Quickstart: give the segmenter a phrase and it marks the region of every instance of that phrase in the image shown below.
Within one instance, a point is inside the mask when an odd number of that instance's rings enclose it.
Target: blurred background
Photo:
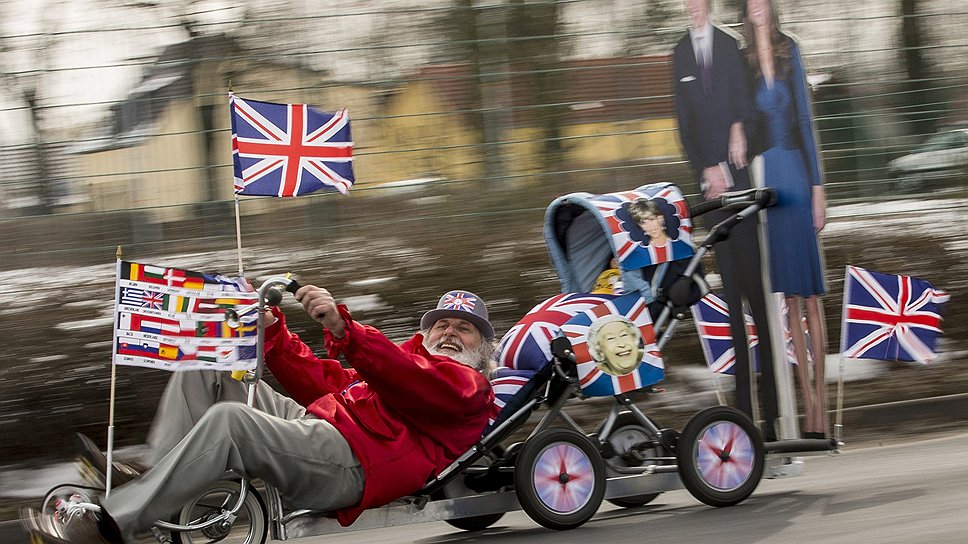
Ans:
[[[115,252],[120,245],[127,260],[229,274],[238,273],[227,92],[264,101],[307,103],[327,111],[348,107],[352,121],[356,183],[349,197],[320,193],[292,199],[243,198],[240,203],[244,274],[253,281],[292,270],[305,281],[328,287],[361,318],[400,340],[413,333],[422,314],[446,289],[465,287],[486,299],[500,335],[536,303],[560,291],[541,234],[544,210],[555,197],[575,191],[603,193],[661,181],[675,181],[693,199],[697,190],[681,154],[673,111],[671,49],[688,24],[678,0],[347,0],[342,2],[249,0],[0,0],[0,246],[0,366],[0,467],[28,467],[73,457],[72,432],[85,431],[104,445],[109,395]],[[940,0],[777,0],[784,28],[799,38],[810,81],[826,173],[831,225],[824,232],[830,289],[826,304],[830,353],[837,353],[844,264],[850,263],[882,272],[921,276],[951,293],[939,363],[923,368],[888,362],[855,379],[865,381],[847,404],[965,392],[968,319],[958,289],[968,286],[968,203],[968,5]],[[715,401],[694,331],[687,325],[666,352],[669,391],[659,405],[686,413]],[[141,444],[167,374],[124,366],[117,371],[117,441],[121,446]],[[737,28],[740,0],[712,1],[718,23]],[[317,347],[318,328],[293,311],[292,327]]]

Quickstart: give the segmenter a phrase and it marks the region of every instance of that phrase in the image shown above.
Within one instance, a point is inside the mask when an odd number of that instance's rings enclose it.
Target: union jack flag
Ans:
[[[497,352],[497,359],[500,366],[515,369],[538,370],[548,363],[552,358],[550,342],[561,335],[561,325],[577,314],[616,297],[614,295],[574,293],[567,293],[554,296],[535,306],[502,337]]]
[[[476,305],[477,298],[466,292],[459,291],[447,293],[443,298],[442,303],[442,309],[453,310],[459,310],[472,312]]]
[[[490,380],[492,390],[495,395],[487,429],[506,418],[506,414],[501,414],[502,410],[510,403],[515,406],[514,399],[520,394],[527,394],[525,388],[529,383],[535,372],[526,370],[514,370],[506,368],[500,368],[497,375]]]
[[[303,104],[281,104],[244,99],[229,93],[231,119],[235,192],[242,195],[292,197],[327,188],[346,194],[355,181],[352,168],[352,144],[348,112],[344,109],[333,114],[320,111]]]
[[[928,281],[908,276],[883,274],[852,266],[847,266],[844,297],[841,351],[846,358],[916,361],[925,364],[936,357],[935,346],[937,339],[941,334],[941,305],[951,299],[947,292],[935,289]]]
[[[715,373],[735,375],[735,354],[729,320],[729,308],[723,299],[713,293],[709,293],[692,307],[692,313],[707,365]],[[755,372],[760,372],[759,341],[756,325],[751,315],[744,312],[748,347]],[[785,300],[781,304],[781,319],[783,326],[786,359],[791,364],[797,364],[792,335],[788,325],[788,312]],[[809,339],[805,318],[801,318],[801,327],[807,341],[809,358]]]
[[[692,226],[687,203],[679,188],[669,183],[661,183],[643,186],[631,191],[607,194],[590,197],[589,200],[600,213],[607,224],[613,247],[622,269],[632,270],[660,263],[692,256],[694,252],[692,241]],[[675,231],[666,245],[660,246],[650,243],[648,238],[632,220],[628,213],[628,205],[640,198],[653,200],[668,207],[668,212],[664,214],[667,228],[672,227]]]
[[[735,365],[736,359],[729,319],[729,307],[719,296],[709,293],[692,307],[693,316],[705,359],[709,368],[715,373],[735,375]],[[744,313],[748,345],[748,349],[755,350],[759,343],[756,327],[750,315]],[[753,360],[754,368],[759,372],[759,358],[754,355]]]
[[[584,396],[610,396],[635,390],[655,384],[664,379],[664,364],[657,346],[653,326],[646,302],[638,293],[628,293],[581,312],[562,325],[561,329],[570,342],[576,358],[579,381],[579,385]],[[588,343],[589,330],[596,321],[606,316],[620,316],[635,326],[638,330],[641,337],[641,343],[638,347],[641,358],[636,370],[624,375],[613,375],[602,370],[593,358]]]

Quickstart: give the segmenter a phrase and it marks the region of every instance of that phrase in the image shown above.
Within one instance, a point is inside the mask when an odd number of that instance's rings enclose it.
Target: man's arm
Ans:
[[[676,47],[673,54],[673,86],[679,138],[688,160],[697,175],[701,175],[704,167],[702,156],[697,140],[694,106],[690,102],[686,86],[690,84],[695,84],[695,81],[683,81],[691,76],[695,79],[695,75],[688,73],[685,67],[687,63],[684,56],[691,53],[682,40]]]
[[[381,401],[419,428],[427,429],[440,425],[444,427],[458,425],[481,426],[485,424],[493,396],[487,381],[478,371],[444,356],[432,356],[420,343],[422,336],[418,335],[400,347],[384,336],[379,330],[354,321],[345,306],[338,305],[328,291],[308,284],[297,291],[296,296],[312,317],[327,329],[327,350],[332,357],[340,351],[363,380],[380,395]]]
[[[324,395],[341,391],[356,378],[356,373],[345,368],[336,359],[319,359],[303,341],[286,327],[284,315],[280,313],[273,323],[266,328],[265,345],[265,361],[268,368],[291,397],[303,406],[308,406]]]
[[[342,350],[348,360],[370,387],[378,393],[382,402],[406,419],[414,426],[430,434],[438,434],[454,427],[472,427],[482,429],[486,423],[493,397],[489,384],[482,374],[474,369],[444,356],[431,355],[422,345],[423,336],[418,334],[402,345],[395,344],[374,328],[348,320],[346,328],[347,334]]]

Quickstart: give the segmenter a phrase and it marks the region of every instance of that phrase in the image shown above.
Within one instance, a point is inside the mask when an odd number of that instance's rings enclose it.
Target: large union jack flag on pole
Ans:
[[[352,168],[352,143],[348,111],[344,109],[333,114],[320,111],[303,104],[281,104],[244,99],[229,93],[232,138],[235,192],[240,195],[293,197],[324,189],[336,190],[343,194],[347,193],[355,180]]]
[[[927,281],[909,276],[883,274],[852,266],[847,266],[844,294],[841,353],[848,358],[915,361],[925,363],[936,357],[935,346],[937,339],[941,334],[941,305],[951,299],[947,293],[936,289]]]

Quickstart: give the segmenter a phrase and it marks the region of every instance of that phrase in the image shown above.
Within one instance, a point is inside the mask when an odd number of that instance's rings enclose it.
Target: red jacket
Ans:
[[[419,333],[400,345],[394,344],[375,328],[354,322],[342,304],[338,309],[346,322],[345,335],[339,340],[326,333],[327,354],[333,359],[318,359],[299,337],[287,329],[283,316],[265,331],[265,360],[268,368],[290,395],[313,415],[329,422],[345,437],[361,464],[365,477],[363,496],[359,504],[336,512],[339,522],[345,526],[351,524],[365,509],[382,505],[415,492],[477,441],[487,423],[493,400],[490,384],[480,372],[447,357],[431,355],[422,345],[423,336]],[[335,358],[341,352],[354,368],[345,370]]]

